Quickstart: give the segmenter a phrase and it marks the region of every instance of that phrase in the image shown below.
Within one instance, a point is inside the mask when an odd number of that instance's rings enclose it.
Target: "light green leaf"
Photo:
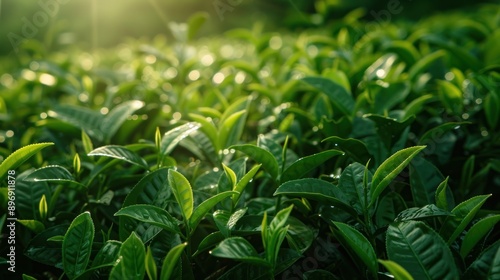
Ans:
[[[487,233],[491,231],[496,224],[500,221],[500,215],[495,215],[487,217],[482,219],[471,227],[467,232],[461,244],[460,254],[464,259],[474,247]]]
[[[32,231],[37,234],[40,233],[45,230],[45,226],[42,222],[34,220],[21,220],[19,219],[16,221]]]
[[[145,259],[145,269],[149,279],[151,280],[155,280],[158,279],[157,274],[157,267],[156,263],[152,254],[151,247],[148,247],[146,252]]]
[[[226,198],[230,196],[235,194],[235,192],[231,191],[227,191],[215,195],[206,200],[199,204],[193,212],[189,220],[190,227],[193,232],[195,230],[199,223],[209,211],[213,209],[217,204]]]
[[[425,148],[425,146],[416,146],[400,150],[383,162],[377,169],[373,177],[371,191],[372,189],[371,200],[370,205],[374,203],[382,192],[390,183],[410,162],[419,152]]]
[[[74,278],[85,272],[89,261],[92,250],[92,246],[94,238],[94,225],[89,212],[84,212],[76,217],[72,222],[65,235],[62,246],[63,265],[64,271],[69,278]]]
[[[416,75],[423,74],[425,70],[431,66],[435,61],[446,55],[446,52],[443,50],[439,50],[437,51],[429,54],[425,56],[419,60],[412,66],[408,72],[408,77],[410,81],[415,81],[417,77],[418,76]]]
[[[124,241],[121,247],[119,252],[119,256],[116,263],[110,273],[109,279],[114,280],[132,279],[141,280],[144,278],[145,270],[145,249],[144,245],[139,237],[133,232],[132,233],[129,238]]]
[[[339,237],[339,240],[345,248],[352,251],[351,257],[355,259],[358,258],[365,264],[374,277],[378,272],[377,257],[375,252],[372,246],[365,236],[358,231],[354,228],[346,224],[339,222],[333,222],[337,229],[334,233]]]
[[[423,222],[415,221],[409,221],[390,225],[387,231],[386,238],[386,242],[387,252],[389,259],[399,264],[411,274],[413,278],[418,279],[451,279],[449,280],[459,279],[459,273],[452,254],[448,246],[439,235]]]
[[[189,40],[193,40],[196,34],[209,17],[209,14],[205,12],[197,12],[189,17],[187,24],[188,24],[187,39]]]
[[[380,260],[379,258],[378,262],[382,264],[394,277],[395,280],[413,280],[414,278],[401,266],[395,262],[394,261],[386,260]]]
[[[355,102],[351,95],[342,85],[335,82],[329,79],[321,77],[307,77],[302,79],[304,81],[323,93],[329,98],[332,103],[336,105],[343,114],[347,116],[353,115]]]
[[[309,156],[303,157],[292,163],[283,173],[280,180],[283,183],[291,180],[298,179],[307,174],[322,164],[329,159],[335,156],[341,155],[345,154],[343,152],[336,150],[329,150],[321,152]]]
[[[446,240],[449,245],[455,241],[455,240],[466,227],[474,217],[481,207],[485,202],[491,195],[482,195],[474,197],[461,203],[454,208],[451,212],[454,216],[447,217],[444,222],[439,233]]]
[[[171,151],[175,148],[180,141],[185,138],[193,132],[200,128],[201,124],[194,122],[191,122],[184,124],[173,129],[165,133],[162,139],[160,146],[160,155],[164,157],[165,156],[169,155]]]
[[[233,187],[235,186],[237,181],[237,177],[234,171],[229,167],[224,164],[222,164],[224,170],[226,175],[230,182],[230,183]]]
[[[23,163],[42,149],[49,146],[54,145],[54,143],[39,143],[37,144],[33,144],[25,146],[17,150],[10,155],[1,163],[0,168],[0,180],[4,180],[9,170],[13,170],[20,166]]]
[[[174,218],[165,210],[161,208],[154,206],[150,205],[136,204],[138,205],[133,205],[122,208],[113,215],[118,216],[125,216],[133,218],[140,221],[152,224],[171,232],[176,233],[180,233],[180,230],[178,226],[178,221]]]
[[[192,189],[190,184],[188,180],[182,174],[177,171],[173,170],[169,170],[168,176],[168,180],[173,193],[181,209],[185,222],[189,220],[193,212],[194,202]]]
[[[263,168],[271,175],[273,179],[277,179],[279,173],[279,168],[278,163],[275,157],[268,151],[264,149],[254,145],[248,144],[243,144],[241,145],[234,145],[228,148],[237,150],[242,152],[246,154],[251,158],[257,162],[262,164]]]
[[[123,160],[130,163],[141,167],[145,169],[149,169],[148,168],[147,162],[137,154],[123,146],[111,145],[106,145],[108,146],[103,146],[95,149],[88,154],[88,156],[101,156],[113,158]]]
[[[105,136],[105,140],[109,141],[111,138],[118,130],[127,119],[137,110],[144,106],[144,102],[137,100],[130,100],[118,105],[111,110],[104,118],[104,119],[100,125],[100,129]]]
[[[221,150],[228,146],[232,145],[236,143],[239,137],[236,137],[242,134],[238,132],[239,128],[246,118],[247,112],[245,109],[240,111],[236,112],[225,119],[220,125],[218,133],[218,146]]]
[[[255,249],[247,240],[242,237],[230,237],[225,239],[214,248],[210,253],[212,255],[217,257],[226,258],[267,266],[270,264],[264,259],[260,257]]]
[[[254,166],[251,170],[242,177],[234,187],[233,191],[237,192],[232,197],[232,201],[233,205],[237,205],[236,204],[241,196],[241,195],[249,182],[251,181],[260,168],[262,164],[257,164],[259,165]]]
[[[160,280],[167,280],[171,279],[172,274],[176,265],[180,258],[180,256],[184,249],[188,244],[186,243],[182,243],[172,248],[167,254],[163,262],[161,273]]]
[[[104,140],[104,135],[101,129],[101,125],[104,119],[104,116],[98,112],[96,112],[84,107],[80,107],[69,105],[58,105],[48,112],[49,116],[60,120],[70,124],[83,130],[90,136],[100,141]]]

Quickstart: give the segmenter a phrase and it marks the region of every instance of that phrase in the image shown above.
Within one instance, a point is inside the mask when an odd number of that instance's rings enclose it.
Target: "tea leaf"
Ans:
[[[144,245],[138,236],[133,232],[130,237],[125,240],[120,248],[119,255],[116,263],[110,273],[109,278],[114,280],[123,279],[143,279],[145,272],[145,249]]]
[[[25,146],[17,150],[8,156],[0,165],[0,180],[4,180],[7,175],[8,170],[13,170],[15,169],[31,157],[44,148],[55,144],[53,143],[39,143],[37,144],[33,144]]]
[[[146,161],[137,154],[127,148],[122,146],[112,145],[107,146],[103,146],[95,149],[88,154],[88,156],[101,156],[113,158],[122,160],[141,167],[148,170],[148,165]]]
[[[68,276],[70,278],[75,278],[85,272],[90,259],[94,237],[94,225],[89,212],[84,212],[76,217],[72,222],[65,235],[64,236],[64,240],[62,246],[62,251],[64,271]]]
[[[496,224],[500,221],[500,215],[495,215],[493,216],[485,217],[471,227],[467,232],[462,242],[460,250],[460,254],[464,259],[468,254],[474,247],[487,233],[491,231]]]
[[[315,169],[326,161],[335,156],[341,155],[345,154],[343,152],[336,150],[328,150],[301,158],[294,162],[287,168],[285,170],[281,176],[280,181],[283,183],[295,179],[299,179],[310,172]]]
[[[379,258],[378,262],[382,264],[394,277],[395,279],[402,280],[413,280],[414,278],[401,266],[395,262],[394,261],[386,260],[380,260]]]
[[[242,237],[230,237],[225,239],[214,248],[210,253],[212,255],[217,257],[226,258],[257,264],[265,266],[271,265],[265,260],[260,257],[255,249],[247,240]]]
[[[180,258],[180,256],[184,249],[188,244],[186,243],[182,243],[172,248],[168,253],[165,258],[163,262],[160,278],[160,280],[170,280],[173,273],[175,267]]]
[[[189,220],[193,212],[194,202],[192,189],[190,184],[188,180],[180,173],[176,171],[171,169],[168,174],[168,179],[170,186],[178,204],[179,204],[185,223]]]
[[[155,206],[138,204],[122,208],[113,215],[118,216],[125,216],[133,218],[140,221],[152,224],[171,232],[176,233],[180,233],[180,229],[178,227],[178,221],[174,218],[165,210],[161,208]]]

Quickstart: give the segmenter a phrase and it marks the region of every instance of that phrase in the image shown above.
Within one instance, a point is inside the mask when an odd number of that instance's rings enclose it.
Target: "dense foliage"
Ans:
[[[15,58],[4,58],[3,69],[9,71],[0,77],[0,158],[1,232],[8,236],[10,186],[15,186],[16,248],[16,273],[24,273],[25,279],[146,279],[390,279],[500,279],[499,209],[500,167],[500,51],[499,6],[491,5],[478,10],[432,17],[416,23],[363,22],[358,10],[329,25],[288,34],[263,32],[258,23],[252,30],[236,29],[216,38],[193,39],[207,15],[197,13],[185,24],[171,23],[175,42],[159,37],[150,42],[132,40],[113,49],[86,53],[76,48],[58,52],[48,52],[40,41],[25,42]],[[2,273],[7,273],[9,244],[2,238]]]

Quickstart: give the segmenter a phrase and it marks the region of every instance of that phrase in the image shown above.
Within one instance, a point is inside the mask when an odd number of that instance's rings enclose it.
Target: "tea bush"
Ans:
[[[235,29],[219,37],[195,39],[197,30],[207,16],[195,13],[187,23],[171,23],[174,42],[160,36],[151,41],[131,40],[115,48],[88,53],[76,48],[52,52],[39,41],[27,41],[15,58],[5,58],[0,90],[0,151],[2,255],[3,272],[11,276],[13,271],[25,279],[380,279],[500,279],[499,209],[500,165],[500,106],[499,5],[488,5],[474,11],[433,16],[415,23],[365,23],[357,11],[329,24],[295,33],[266,33],[258,22],[253,29]]]

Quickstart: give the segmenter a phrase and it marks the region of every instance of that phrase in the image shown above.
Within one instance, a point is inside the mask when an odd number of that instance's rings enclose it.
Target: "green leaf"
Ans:
[[[235,194],[235,192],[231,191],[227,191],[215,195],[206,200],[199,204],[193,212],[189,220],[189,224],[192,232],[194,232],[200,221],[204,218],[206,214],[220,202],[226,198],[230,196]]]
[[[268,262],[260,257],[255,249],[247,240],[242,237],[230,237],[225,239],[220,243],[214,249],[210,251],[210,254],[217,257],[226,258],[267,266],[269,266]]]
[[[222,164],[224,170],[226,175],[230,182],[230,183],[233,187],[235,186],[237,181],[237,177],[234,171],[229,167],[224,164]]]
[[[412,43],[408,41],[398,40],[392,40],[386,45],[385,46],[385,51],[388,52],[392,52],[397,54],[399,58],[403,60],[406,64],[411,66],[412,65],[420,59],[420,55],[418,51]]]
[[[192,189],[190,184],[188,180],[182,174],[177,171],[173,170],[169,170],[168,176],[168,180],[177,202],[180,206],[183,217],[186,222],[189,220],[193,212],[194,202]]]
[[[188,27],[187,38],[188,40],[192,40],[194,39],[196,34],[201,27],[206,21],[209,17],[208,13],[204,12],[197,12],[189,17],[188,22],[187,21]]]
[[[257,162],[262,164],[263,168],[271,175],[273,179],[277,179],[279,172],[279,168],[278,163],[275,157],[268,151],[264,149],[254,145],[248,144],[243,144],[241,145],[234,145],[228,148],[230,149],[234,149],[242,152],[246,154],[251,158]]]
[[[24,274],[22,274],[22,279],[25,280],[37,280],[37,279],[31,276]]]
[[[242,123],[244,123],[246,118],[247,112],[245,109],[240,111],[236,112],[229,116],[221,123],[219,128],[218,135],[218,146],[221,150],[228,146],[235,144],[239,139],[239,135],[242,134],[238,131]]]
[[[11,154],[1,163],[0,168],[0,180],[4,180],[9,170],[13,170],[20,166],[23,163],[42,149],[49,146],[54,145],[54,143],[39,143],[37,144],[33,144],[25,146],[17,150]]]
[[[293,216],[289,216],[287,221],[288,225],[288,229],[286,237],[287,241],[291,248],[295,250],[300,253],[304,253],[308,249],[309,249],[315,239],[315,233],[313,229],[312,229],[301,221]]]
[[[405,108],[403,111],[404,111],[404,115],[401,119],[405,120],[406,119],[412,116],[414,116],[420,113],[424,107],[425,104],[429,101],[433,100],[435,97],[431,94],[426,94],[428,95],[424,95],[412,100]]]
[[[83,185],[76,181],[71,174],[67,169],[61,166],[55,165],[51,165],[49,166],[43,167],[36,170],[31,173],[26,177],[25,181],[38,182],[42,181],[53,182],[66,182],[76,184],[82,186]]]
[[[497,109],[500,108],[500,95],[495,92],[490,92],[486,97],[484,100],[484,110],[489,127],[493,130],[497,127],[500,117],[500,110]]]
[[[387,231],[386,238],[386,242],[387,252],[389,259],[399,264],[411,274],[414,279],[459,279],[459,273],[452,254],[448,246],[439,235],[423,222],[415,221],[409,221],[390,225]]]
[[[448,112],[455,114],[460,114],[463,110],[463,95],[461,90],[456,86],[452,83],[447,81],[438,81],[439,91],[439,96],[443,104]]]
[[[329,79],[321,77],[307,77],[302,79],[304,81],[323,93],[328,97],[333,104],[335,104],[342,113],[347,116],[353,115],[355,102],[351,95],[342,85],[335,82]]]
[[[345,248],[352,251],[351,257],[355,259],[358,258],[365,264],[374,277],[378,272],[377,257],[375,252],[372,246],[365,236],[358,231],[354,228],[346,224],[339,222],[333,222],[337,229],[338,230],[333,232],[339,237],[339,240]]]
[[[62,270],[63,268],[62,246],[62,242],[48,242],[48,239],[52,238],[52,237],[64,235],[66,233],[68,226],[67,224],[61,224],[49,228],[38,234],[30,240],[28,244],[24,253],[27,257],[34,261],[51,266],[56,267]]]
[[[374,101],[372,107],[374,113],[379,114],[383,114],[391,109],[395,106],[403,102],[409,94],[411,88],[409,82],[393,82],[389,84],[383,83],[377,83],[369,84],[370,93],[373,97]],[[386,74],[390,72],[387,70]]]
[[[211,233],[204,238],[200,243],[197,250],[192,256],[196,256],[205,251],[210,249],[214,247],[223,240],[224,240],[225,236],[219,231],[217,231]]]
[[[98,112],[93,111],[87,108],[70,105],[59,105],[52,108],[54,109],[47,112],[49,116],[60,120],[70,124],[83,130],[90,136],[100,141],[104,140],[104,135],[101,129],[101,125],[104,119],[104,116]]]
[[[250,171],[246,173],[234,187],[233,191],[237,192],[232,197],[232,201],[233,205],[236,205],[242,194],[247,185],[253,178],[260,168],[262,164],[257,164],[259,165],[254,166]]]
[[[380,115],[374,115],[370,114],[364,116],[371,120],[376,124],[377,130],[376,130],[378,135],[389,151],[393,146],[400,138],[405,129],[416,119],[412,116],[405,120],[401,122],[394,119],[385,117]]]
[[[106,145],[108,146],[103,146],[95,149],[88,154],[88,156],[101,156],[113,158],[123,160],[130,163],[141,167],[148,170],[148,165],[146,161],[137,154],[127,148],[122,146],[112,145]]]
[[[348,200],[346,202],[354,208],[359,214],[363,214],[367,210],[370,203],[369,189],[365,189],[363,182],[363,179],[365,171],[365,166],[359,163],[353,163],[346,167],[342,173],[339,180],[338,187],[346,196]],[[370,182],[372,178],[371,173],[368,173],[368,182]]]
[[[433,52],[422,58],[413,65],[408,72],[408,77],[410,81],[415,81],[417,77],[417,75],[422,74],[428,68],[437,60],[446,55],[446,52],[443,50],[440,50]]]
[[[425,146],[416,146],[400,150],[383,162],[377,169],[373,177],[371,190],[372,190],[371,200],[370,205],[374,203],[382,192],[399,173],[408,165],[412,158],[416,156],[419,152],[425,148]]]
[[[279,195],[285,195],[296,196],[315,200],[327,203],[340,208],[352,215],[353,217],[357,217],[357,213],[353,207],[349,205],[344,193],[336,186],[323,180],[311,178],[301,179],[289,181],[279,186],[277,190],[275,191],[274,196]]]
[[[467,232],[461,244],[460,254],[464,259],[474,247],[482,238],[486,236],[487,233],[491,231],[494,227],[500,220],[500,215],[495,215],[487,217],[482,219],[472,226]]]
[[[87,154],[91,152],[94,148],[93,149],[93,145],[92,141],[88,135],[84,130],[81,130],[82,144],[82,145],[84,149],[85,154]]]
[[[320,152],[309,156],[303,157],[292,163],[283,173],[280,180],[283,183],[291,180],[298,179],[302,178],[302,177],[318,167],[331,158],[338,155],[343,155],[344,153],[340,151],[336,150],[328,150],[326,151]]]
[[[449,212],[439,208],[435,204],[430,204],[420,208],[416,207],[406,209],[398,214],[394,222],[399,222],[411,220],[431,218],[436,217],[449,216],[453,215]]]
[[[332,136],[323,140],[322,142],[332,142],[335,146],[339,148],[343,151],[354,160],[362,164],[367,163],[370,159],[372,157],[367,148],[364,142],[357,139],[351,138],[344,139],[336,136]]]
[[[462,125],[472,124],[469,122],[449,122],[440,125],[429,130],[419,138],[419,145],[424,145],[430,143],[435,143],[439,141],[445,134],[445,133],[454,129],[457,129]]]
[[[481,255],[468,267],[464,275],[464,279],[494,279],[498,279],[498,273],[500,266],[500,241],[498,241],[481,252]],[[494,278],[493,275],[496,277]]]
[[[481,207],[485,202],[491,195],[481,195],[472,198],[461,203],[454,208],[451,212],[454,216],[447,217],[443,223],[440,231],[440,235],[446,240],[449,245],[455,241],[455,240],[466,227],[474,217]]]
[[[399,213],[407,208],[406,204],[403,198],[396,192],[389,192],[388,194],[383,196],[379,201],[375,215],[375,220],[376,224],[379,228],[386,226],[394,221],[398,213]]]
[[[422,157],[420,156],[415,158],[414,162],[410,163],[410,183],[413,200],[416,206],[424,206],[429,204],[433,204],[437,203],[435,200],[435,192],[439,185],[444,179],[444,178],[439,169],[433,164]]]
[[[151,280],[155,280],[158,279],[157,274],[157,267],[156,263],[152,254],[151,247],[148,247],[146,252],[145,259],[145,269],[149,279]]]
[[[384,266],[394,277],[394,279],[399,280],[413,280],[414,278],[401,266],[395,262],[394,261],[386,260],[380,260],[379,258],[378,262]]]
[[[175,267],[180,258],[180,256],[184,249],[187,245],[187,243],[182,243],[172,248],[167,254],[163,262],[161,273],[160,280],[170,280],[173,273]]]
[[[21,224],[35,233],[37,233],[37,234],[42,232],[45,230],[45,226],[42,222],[34,220],[22,220],[18,219],[17,222]]]
[[[120,210],[113,215],[118,216],[125,216],[133,218],[142,222],[149,223],[157,226],[171,232],[176,233],[180,233],[180,230],[178,226],[178,221],[174,218],[165,210],[161,208],[155,206],[149,205],[138,204],[125,207]]]
[[[435,196],[436,206],[442,209],[447,210],[452,209],[449,206],[447,195],[447,191],[449,191],[447,187],[448,185],[448,181],[449,177],[445,177],[447,178],[440,184],[439,185],[435,193]]]
[[[131,100],[123,103],[113,108],[104,118],[104,119],[100,125],[100,129],[104,135],[106,141],[109,141],[111,138],[118,130],[127,119],[137,110],[144,106],[144,102],[137,100]]]
[[[139,237],[133,232],[130,237],[125,240],[122,245],[119,252],[119,256],[116,263],[110,273],[109,278],[113,280],[132,279],[142,280],[144,278],[145,270],[145,248],[143,243]]]
[[[201,124],[194,122],[190,122],[170,130],[164,134],[160,146],[160,155],[164,157],[170,154],[173,149],[178,145],[180,141],[188,136],[193,132],[200,128]]]
[[[92,246],[94,238],[94,225],[89,212],[84,212],[76,217],[72,222],[65,235],[64,236],[64,240],[62,246],[62,251],[64,271],[67,276],[72,279],[84,273],[88,264],[92,250]]]
[[[115,240],[108,240],[104,245],[99,251],[95,257],[92,263],[92,268],[97,267],[99,267],[107,265],[113,265],[119,256],[119,254],[122,243]]]

